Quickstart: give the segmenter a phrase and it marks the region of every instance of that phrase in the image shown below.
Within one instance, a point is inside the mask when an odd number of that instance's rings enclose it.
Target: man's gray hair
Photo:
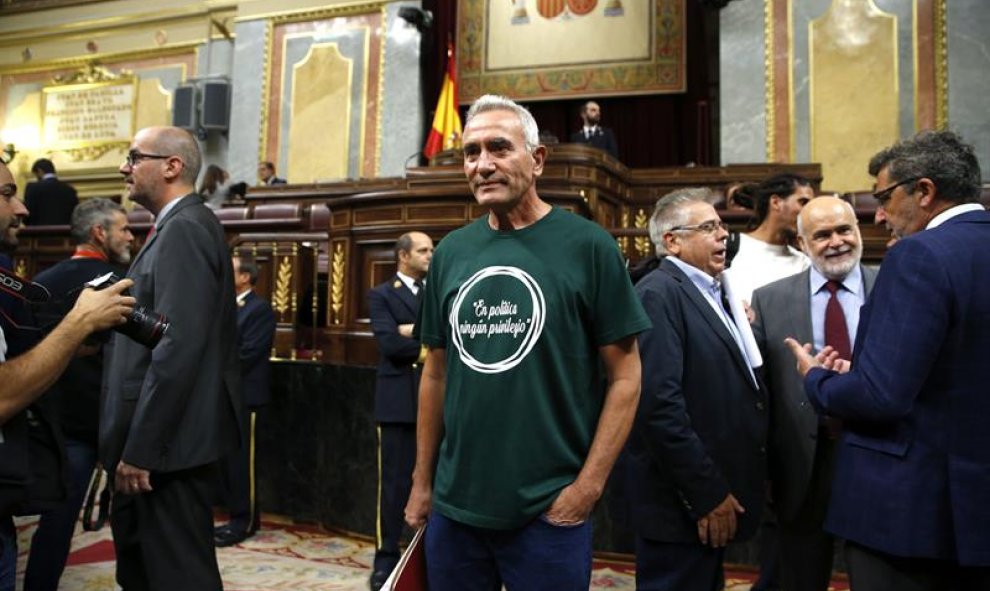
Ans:
[[[960,136],[950,131],[922,131],[911,138],[903,140],[875,154],[870,161],[868,170],[871,176],[877,176],[882,169],[887,168],[890,184],[909,179],[929,178],[936,186],[938,199],[955,203],[978,202],[981,190],[981,173],[979,163],[972,146],[965,143]],[[914,189],[914,182],[905,188],[910,191]]]
[[[465,122],[465,128],[476,115],[486,112],[495,111],[509,111],[515,113],[519,119],[523,129],[527,151],[533,151],[540,145],[538,125],[530,112],[525,108],[508,98],[496,95],[483,95],[474,102],[468,111]]]
[[[710,189],[703,187],[693,187],[674,190],[658,200],[649,221],[649,231],[650,239],[655,245],[657,256],[669,255],[663,243],[663,236],[673,228],[687,223],[686,206],[696,202],[712,203],[716,197]]]
[[[72,213],[70,223],[70,235],[75,245],[80,245],[90,241],[90,230],[97,225],[103,227],[105,231],[109,231],[115,212],[120,212],[126,216],[126,212],[122,206],[108,199],[102,198],[93,198],[84,200],[75,207]]]

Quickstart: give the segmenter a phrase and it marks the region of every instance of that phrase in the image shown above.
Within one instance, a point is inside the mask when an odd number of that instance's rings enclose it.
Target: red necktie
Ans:
[[[834,348],[838,353],[841,359],[851,360],[851,346],[844,313],[837,296],[837,292],[841,287],[841,282],[830,280],[825,285],[830,294],[825,313],[825,344]]]

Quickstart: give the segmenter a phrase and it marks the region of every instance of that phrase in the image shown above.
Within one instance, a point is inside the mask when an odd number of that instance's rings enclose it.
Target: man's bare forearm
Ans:
[[[68,316],[43,340],[35,347],[18,357],[0,365],[0,425],[4,423],[26,407],[48,389],[60,376],[74,356],[76,351],[89,333],[86,325],[78,319]]]

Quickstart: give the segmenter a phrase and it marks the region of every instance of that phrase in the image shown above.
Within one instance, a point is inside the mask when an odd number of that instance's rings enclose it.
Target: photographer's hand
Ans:
[[[114,327],[125,323],[127,316],[131,312],[136,301],[133,297],[122,295],[124,291],[134,284],[131,279],[123,279],[103,290],[83,289],[75,305],[70,311],[66,318],[85,326],[86,334]]]
[[[152,491],[152,487],[150,481],[150,471],[139,468],[121,461],[117,467],[115,475],[115,487],[117,491],[126,494],[138,494]]]

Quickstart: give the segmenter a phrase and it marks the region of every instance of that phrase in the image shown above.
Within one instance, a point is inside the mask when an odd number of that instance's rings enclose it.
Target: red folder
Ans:
[[[386,581],[383,587],[386,591],[428,591],[425,550],[425,545],[423,541],[423,536],[426,526],[422,526],[415,534],[412,540],[400,559],[396,567]]]

